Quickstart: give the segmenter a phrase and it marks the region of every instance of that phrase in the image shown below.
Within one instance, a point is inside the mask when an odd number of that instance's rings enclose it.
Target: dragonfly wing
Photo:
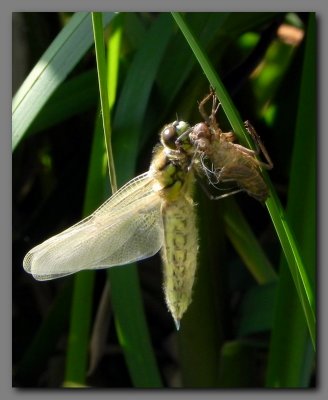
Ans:
[[[153,179],[146,173],[129,182],[101,206],[90,216],[70,228],[38,245],[29,252],[24,259],[23,264],[25,270],[30,273],[38,280],[48,280],[71,274],[84,269],[96,269],[125,264],[152,256],[159,251],[163,243],[163,226],[161,214],[161,200],[159,194],[153,191]]]

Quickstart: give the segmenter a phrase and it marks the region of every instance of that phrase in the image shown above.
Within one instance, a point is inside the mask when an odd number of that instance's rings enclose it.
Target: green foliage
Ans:
[[[95,14],[93,26],[90,14],[79,13],[66,16],[67,22],[44,53],[16,94],[13,103],[14,287],[14,386],[173,387],[307,387],[313,385],[315,332],[315,84],[315,15],[284,13],[147,13]],[[195,123],[201,120],[197,104],[208,92],[210,84],[214,87],[222,104],[218,119],[224,130],[234,129],[242,144],[248,145],[242,120],[250,120],[260,134],[274,163],[274,169],[265,177],[272,193],[265,207],[243,193],[214,203],[199,190],[197,196],[200,237],[199,265],[192,304],[183,319],[178,334],[164,303],[160,260],[157,256],[136,265],[109,269],[110,305],[105,321],[114,321],[107,332],[105,325],[96,328],[106,273],[90,271],[49,283],[36,282],[25,274],[21,265],[24,254],[33,246],[88,214],[109,196],[108,161],[114,166],[118,187],[148,168],[153,147],[158,141],[157,133],[164,124],[179,118]],[[278,26],[288,28],[291,40],[304,31],[304,39],[291,43],[274,35]],[[105,348],[92,340],[97,329],[98,339],[103,331]],[[93,370],[89,364],[101,354]],[[106,147],[102,127],[108,130]]]

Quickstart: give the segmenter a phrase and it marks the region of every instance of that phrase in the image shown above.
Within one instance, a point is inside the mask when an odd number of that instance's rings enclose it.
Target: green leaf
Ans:
[[[50,97],[76,65],[92,44],[93,40],[90,13],[79,12],[73,15],[69,22],[62,30],[40,59],[15,95],[13,100],[12,109],[12,149],[14,150],[33,121],[46,103]],[[115,17],[115,13],[106,13],[104,17],[104,24],[107,25]]]
[[[306,33],[306,38],[302,70],[302,76],[292,160],[288,198],[287,214],[288,220],[293,228],[300,247],[305,264],[306,271],[313,286],[315,281],[316,249],[316,165],[317,161],[316,154],[316,65],[315,61],[316,47],[316,25],[315,14],[311,12]],[[314,359],[313,350],[306,326],[307,322],[302,311],[302,307],[286,264],[285,260],[282,260],[279,286],[277,295],[274,324],[271,339],[266,386],[271,387],[308,387],[310,381]]]
[[[88,110],[96,105],[99,99],[99,92],[97,86],[97,74],[95,69],[92,69],[64,82],[63,84],[59,86],[42,109],[42,112],[38,113],[28,129],[26,135],[38,133],[64,121],[76,115],[78,115]]]
[[[229,199],[229,201],[222,201],[221,205],[223,208],[226,233],[246,266],[252,275],[259,284],[264,284],[276,281],[278,277],[275,271],[243,215],[236,203],[233,199]]]
[[[298,247],[291,229],[286,219],[285,214],[278,197],[266,173],[263,170],[263,175],[270,189],[270,196],[266,202],[267,207],[276,230],[280,242],[283,249],[299,295],[307,321],[313,345],[315,348],[315,325],[314,296],[314,291],[307,272]],[[242,144],[246,143],[251,144],[243,123],[238,112],[225,88],[210,62],[207,56],[200,46],[197,39],[190,30],[183,17],[178,13],[173,13],[173,16],[187,40],[200,64],[211,85],[214,89],[225,113],[234,131],[240,140]]]
[[[136,159],[139,147],[138,143],[143,133],[143,122],[151,89],[168,42],[172,33],[172,23],[169,15],[163,13],[152,25],[146,35],[143,43],[136,54],[123,85],[114,118],[113,129],[113,145],[117,175],[119,186],[131,179],[135,174]],[[157,370],[155,358],[150,348],[149,334],[146,326],[136,265],[130,265],[123,268],[116,268],[108,270],[117,329],[121,345],[123,349],[134,386],[139,387],[162,387],[161,379]]]
[[[84,385],[86,380],[88,361],[90,332],[91,328],[93,299],[93,292],[95,275],[95,271],[83,271],[74,276],[74,282],[73,300],[71,310],[71,317],[66,359],[65,381],[63,386],[67,387],[72,384]],[[92,146],[90,163],[84,205],[83,216],[87,216],[103,202],[105,192],[103,188],[105,187],[105,181],[108,185],[107,174],[107,170],[103,168],[103,164],[105,150],[102,127],[98,118],[95,128],[94,137]]]

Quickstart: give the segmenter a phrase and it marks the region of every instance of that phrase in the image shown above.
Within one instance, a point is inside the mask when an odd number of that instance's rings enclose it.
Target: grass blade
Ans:
[[[12,143],[12,149],[14,150],[33,121],[53,93],[65,79],[70,71],[74,68],[81,58],[90,47],[93,41],[91,25],[91,19],[89,13],[80,12],[73,15],[70,21],[62,30],[35,66],[14,97],[12,107],[12,128],[13,132]],[[106,13],[104,19],[106,25],[117,15],[113,13]]]
[[[137,298],[140,294],[136,278],[132,274],[133,280],[129,284],[126,280],[120,290],[121,294],[127,284],[132,291],[135,287],[135,297],[133,301],[137,303],[136,312],[139,315],[140,327],[143,334],[139,337],[137,342],[133,342],[133,337],[130,326],[127,333],[121,326],[118,332],[119,339],[126,338],[128,342],[133,343],[132,354],[126,349],[126,340],[120,340],[121,344],[123,348],[131,376],[134,383],[137,387],[150,386],[160,387],[160,379],[146,324],[145,319],[141,317],[143,314],[143,306],[141,301],[137,302]],[[99,82],[100,88],[103,123],[107,145],[108,158],[112,160],[111,140],[109,108],[109,103],[114,104],[116,92],[115,90],[117,79],[119,55],[119,46],[111,47],[111,68],[107,71],[103,44],[102,27],[99,14],[94,12],[93,16],[95,35],[95,39],[98,56],[97,61]],[[115,295],[114,293],[113,308],[114,306],[116,320],[124,319],[126,316],[131,317],[131,305],[125,305],[124,309],[118,308],[115,303]],[[145,362],[142,368],[137,361],[136,350],[138,348],[138,357],[144,358]],[[116,180],[115,172],[109,173],[113,175],[111,182],[115,182],[115,185],[112,184],[112,192],[116,191]],[[110,94],[107,85],[107,74],[110,74],[112,86]],[[115,294],[115,276],[108,281]],[[114,163],[109,161],[109,171]],[[117,311],[124,314],[123,319]],[[114,40],[117,40],[117,36],[114,36]]]
[[[265,284],[276,281],[278,277],[273,267],[269,261],[242,213],[236,203],[231,199],[228,201],[222,201],[225,226],[227,235],[252,275],[259,284]]]
[[[114,162],[111,141],[111,124],[110,117],[109,98],[107,80],[107,70],[105,58],[105,51],[103,35],[103,25],[101,13],[92,13],[92,19],[95,43],[95,49],[97,64],[100,98],[105,143],[106,145],[109,175],[111,184],[112,192],[113,193],[117,191],[117,186]],[[115,91],[112,96],[115,97]]]
[[[315,282],[316,248],[316,199],[314,195],[316,183],[316,159],[315,155],[316,143],[316,123],[315,119],[316,101],[316,84],[315,80],[316,72],[315,58],[316,46],[316,27],[315,14],[311,13],[309,20],[303,58],[301,86],[295,138],[294,142],[288,199],[287,215],[293,227],[300,245],[310,279]],[[275,321],[272,333],[266,382],[267,387],[309,387],[314,361],[314,355],[301,307],[288,269],[285,260],[282,260],[280,268],[281,270],[275,314]],[[299,193],[303,194],[301,199]]]
[[[293,234],[286,219],[284,211],[269,179],[266,173],[263,173],[265,179],[269,186],[271,195],[267,200],[266,204],[286,258],[301,302],[311,337],[313,346],[315,349],[315,327],[314,292]],[[246,143],[251,146],[250,140],[246,133],[244,125],[238,112],[232,102],[229,95],[215,71],[206,55],[199,45],[197,40],[188,27],[180,13],[172,13],[174,18],[192,49],[211,85],[215,90],[224,111],[234,131],[242,143]]]
[[[135,173],[135,167],[139,141],[143,131],[142,126],[147,103],[154,80],[172,31],[172,24],[169,15],[163,13],[154,23],[146,34],[144,41],[136,54],[124,83],[118,103],[114,120],[113,135],[113,145],[116,162],[117,174],[119,185],[123,184],[133,177]],[[123,349],[134,386],[139,387],[161,387],[162,383],[156,364],[145,319],[136,265],[130,265],[123,268],[109,269],[108,274],[110,282],[116,327],[120,343]],[[144,75],[148,79],[141,79]],[[152,57],[147,56],[151,53]]]
[[[97,73],[95,69],[92,69],[64,82],[54,93],[49,100],[44,106],[42,110],[36,117],[26,132],[26,136],[37,133],[52,127],[60,123],[89,110],[94,107],[99,97],[99,92],[97,86]]]
[[[71,387],[85,384],[87,372],[89,348],[89,341],[92,316],[92,308],[93,290],[95,275],[95,271],[84,271],[78,273],[74,278],[74,287],[73,300],[71,310],[71,319],[67,349],[65,379],[64,386]],[[85,197],[83,215],[88,215],[102,203],[105,195],[104,187],[107,182],[107,171],[103,166],[105,150],[103,135],[99,119],[96,124],[91,153],[90,164]]]
[[[113,168],[113,160],[110,142],[110,121],[105,57],[104,52],[102,14],[97,14],[92,17],[94,29],[100,95],[102,108],[102,114],[103,128],[105,135],[105,140],[102,140],[102,133],[99,125],[97,125],[94,137],[87,191],[85,200],[84,215],[88,215],[93,209],[103,201],[104,193],[98,189],[104,186],[107,174],[103,172],[103,161],[104,148],[103,143],[105,143],[109,168],[113,189],[116,189],[116,183],[115,172]],[[68,387],[84,385],[86,381],[89,347],[89,339],[90,333],[93,290],[95,273],[94,271],[87,271],[77,275],[75,279],[74,295],[73,300],[71,316],[72,316],[70,330],[66,369],[65,386]],[[97,181],[102,178],[102,183],[96,190],[94,182]],[[98,192],[98,196],[93,195]]]

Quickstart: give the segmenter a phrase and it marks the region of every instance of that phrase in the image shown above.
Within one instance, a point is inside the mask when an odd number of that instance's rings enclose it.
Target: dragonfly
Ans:
[[[217,197],[225,197],[241,190],[245,190],[259,200],[263,200],[267,194],[267,189],[259,169],[261,162],[257,160],[253,151],[236,144],[233,133],[223,133],[216,123],[215,115],[218,108],[212,92],[199,104],[199,110],[205,121],[193,126],[184,121],[177,120],[166,125],[160,133],[160,143],[154,149],[154,154],[149,170],[128,182],[87,218],[38,245],[28,252],[23,261],[23,268],[36,279],[42,281],[62,277],[85,269],[100,269],[128,264],[148,258],[160,252],[163,265],[164,289],[165,301],[178,330],[182,318],[192,300],[192,291],[196,273],[198,249],[198,234],[196,216],[196,208],[193,197],[196,178],[207,178],[214,186],[214,178],[219,182],[235,180],[242,189]],[[213,97],[212,112],[210,116],[206,114],[204,106]],[[210,160],[214,167],[207,166]]]
[[[263,202],[268,198],[269,194],[268,187],[264,180],[261,172],[261,168],[269,170],[273,168],[273,164],[264,146],[254,128],[249,121],[245,121],[245,126],[248,133],[252,138],[256,146],[255,151],[236,143],[236,135],[232,132],[223,132],[219,126],[216,119],[216,114],[220,104],[213,90],[200,102],[199,107],[200,114],[203,116],[204,121],[195,125],[181,135],[176,144],[183,148],[183,143],[189,140],[194,153],[198,153],[198,163],[201,167],[198,166],[198,171],[201,169],[206,175],[209,182],[218,189],[218,185],[228,182],[235,182],[239,188],[237,189],[213,198],[217,199],[225,197],[244,191],[257,200]],[[205,110],[205,104],[212,99],[212,110],[209,116]],[[267,162],[259,160],[257,157],[261,150]]]
[[[179,329],[181,319],[191,301],[197,263],[198,239],[195,205],[193,201],[193,193],[195,180],[193,168],[190,168],[190,152],[182,151],[175,146],[175,140],[191,127],[185,121],[174,121],[163,128],[160,135],[160,143],[155,147],[152,161],[149,170],[133,179],[126,184],[89,216],[71,227],[39,244],[28,252],[23,261],[23,268],[37,280],[44,281],[62,277],[87,269],[99,269],[128,264],[150,257],[160,251],[163,264],[164,290],[167,307],[173,317],[177,329]]]

